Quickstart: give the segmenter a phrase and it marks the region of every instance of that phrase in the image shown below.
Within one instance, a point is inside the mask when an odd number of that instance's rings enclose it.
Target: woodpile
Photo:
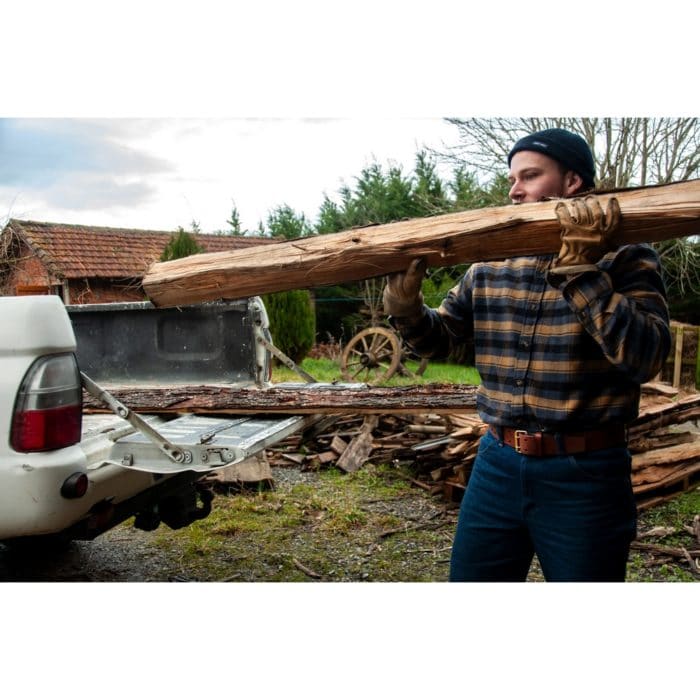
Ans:
[[[354,472],[368,462],[411,466],[411,481],[416,485],[451,502],[459,502],[469,478],[480,438],[487,429],[474,410],[467,412],[375,415],[351,414],[327,416],[312,434],[292,436],[266,453],[272,466],[296,465],[307,471],[335,466],[347,472]],[[639,509],[654,506],[693,486],[700,478],[700,394],[683,394],[665,383],[644,384],[639,418],[630,427],[630,450],[632,454],[632,482]]]

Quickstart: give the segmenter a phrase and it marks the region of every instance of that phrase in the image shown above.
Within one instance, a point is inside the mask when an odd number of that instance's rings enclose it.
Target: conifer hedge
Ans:
[[[300,363],[306,356],[314,344],[316,331],[315,314],[310,293],[306,290],[293,290],[263,296],[263,301],[266,307],[270,323],[270,330],[274,345],[295,362]]]

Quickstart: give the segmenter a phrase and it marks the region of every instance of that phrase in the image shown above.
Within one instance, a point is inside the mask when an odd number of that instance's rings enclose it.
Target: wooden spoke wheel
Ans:
[[[370,384],[378,384],[389,379],[400,366],[402,352],[398,337],[390,330],[380,327],[370,327],[355,335],[348,343],[343,353],[341,361],[341,374],[346,381],[363,382]]]

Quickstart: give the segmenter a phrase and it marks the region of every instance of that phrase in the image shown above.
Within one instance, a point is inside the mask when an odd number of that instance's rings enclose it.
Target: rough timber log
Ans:
[[[373,414],[392,413],[449,413],[474,410],[477,387],[448,384],[431,384],[395,387],[345,388],[341,385],[293,384],[262,389],[216,385],[152,387],[109,387],[110,393],[135,411],[143,413],[272,413],[322,413],[326,414],[359,413]],[[84,392],[84,407],[87,412],[105,412],[110,410],[88,394]]]
[[[429,265],[435,267],[557,252],[560,246],[559,228],[554,210],[557,201],[550,201],[473,210],[362,228],[331,234],[224,252],[201,254],[152,265],[144,276],[143,287],[156,307],[192,304],[223,298],[234,299],[268,293],[362,280],[405,269],[414,257],[425,257]],[[617,236],[619,244],[658,241],[700,233],[700,179],[666,185],[598,193],[604,205],[613,194],[618,198],[622,213],[622,224]]]

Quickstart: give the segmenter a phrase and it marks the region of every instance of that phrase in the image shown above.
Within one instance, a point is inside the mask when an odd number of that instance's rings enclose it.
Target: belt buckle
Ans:
[[[514,448],[517,453],[529,456],[534,456],[541,457],[543,454],[543,436],[541,432],[531,433],[525,430],[514,430]],[[523,438],[526,438],[525,444],[523,444]]]

